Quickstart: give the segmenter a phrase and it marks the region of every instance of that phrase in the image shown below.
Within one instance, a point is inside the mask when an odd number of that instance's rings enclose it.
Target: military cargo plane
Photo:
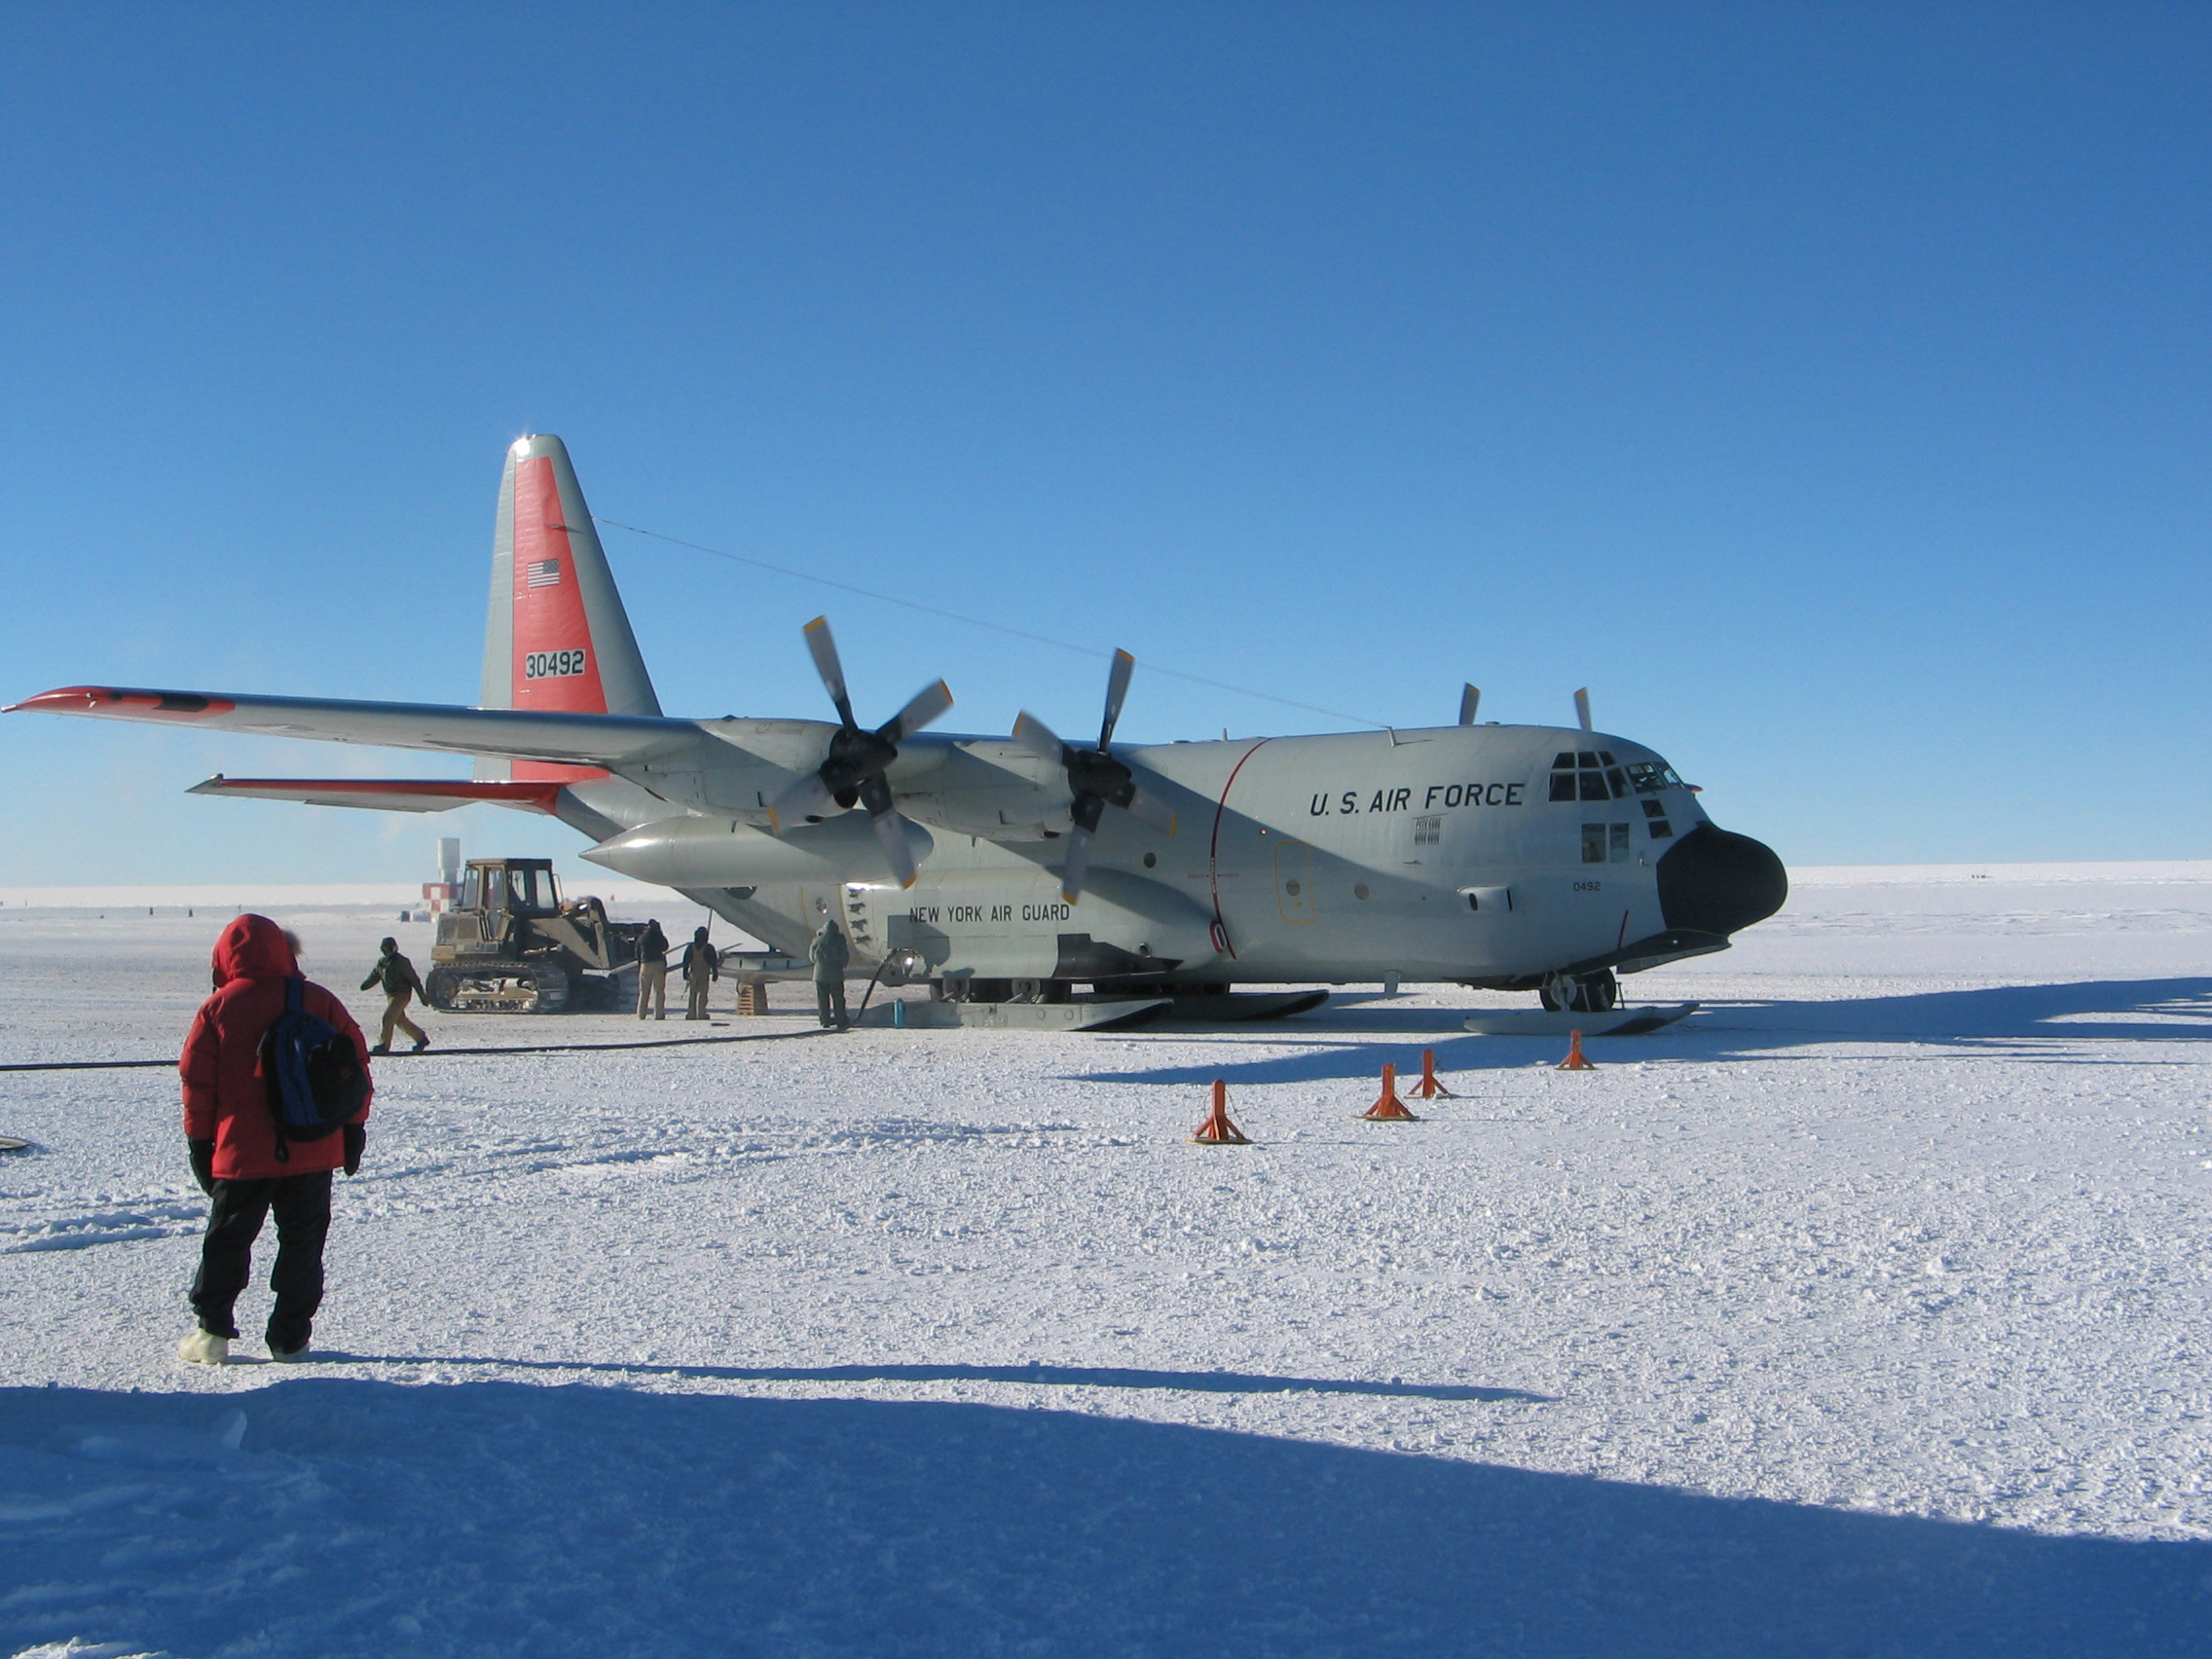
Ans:
[[[1058,1003],[1083,994],[1224,996],[1233,985],[1437,981],[1536,993],[1549,1010],[1610,1010],[1621,975],[1728,947],[1731,935],[1778,910],[1788,892],[1782,862],[1757,840],[1717,828],[1664,757],[1637,742],[1593,731],[1584,696],[1576,728],[1478,724],[1471,686],[1456,726],[1117,747],[1114,737],[1133,660],[1115,654],[1096,743],[1067,743],[1025,713],[1007,736],[951,736],[927,730],[953,703],[940,681],[873,728],[856,717],[828,622],[809,623],[804,635],[838,719],[669,718],[663,715],[564,444],[542,434],[513,444],[500,481],[480,703],[476,708],[92,686],[46,691],[13,709],[470,755],[472,780],[208,779],[192,793],[386,810],[438,812],[480,800],[552,815],[590,840],[580,856],[633,878],[673,888],[781,951],[799,955],[825,916],[850,932],[857,967],[958,1000]]]

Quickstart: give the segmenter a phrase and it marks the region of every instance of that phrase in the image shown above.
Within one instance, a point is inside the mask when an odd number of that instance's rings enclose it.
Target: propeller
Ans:
[[[831,739],[828,757],[819,768],[802,776],[768,805],[774,829],[781,835],[784,823],[820,815],[832,800],[840,808],[865,805],[891,870],[903,888],[912,886],[918,873],[885,772],[898,756],[900,742],[930,725],[953,705],[952,694],[941,680],[919,691],[893,719],[871,732],[860,726],[854,716],[837,651],[826,616],[806,624],[804,635],[817,670],[840,717],[841,726]]]
[[[1083,749],[1065,744],[1040,720],[1024,711],[1014,727],[1014,741],[1065,769],[1073,798],[1071,813],[1074,825],[1062,873],[1062,895],[1071,904],[1080,898],[1093,838],[1106,805],[1117,805],[1161,834],[1173,835],[1176,822],[1172,809],[1138,789],[1131,768],[1111,754],[1110,747],[1134,666],[1134,656],[1119,648],[1114,654],[1097,748]]]
[[[1463,685],[1458,720],[1460,726],[1469,726],[1475,724],[1480,703],[1481,694],[1478,687],[1470,683]]]

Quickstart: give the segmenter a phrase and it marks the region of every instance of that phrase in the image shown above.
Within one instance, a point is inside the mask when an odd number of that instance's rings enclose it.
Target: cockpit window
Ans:
[[[1603,772],[1593,771],[1579,772],[1580,786],[1580,798],[1585,801],[1606,801],[1610,796]]]
[[[1553,765],[1553,770],[1571,769],[1575,766],[1575,756],[1573,752],[1560,752],[1556,756]]]
[[[1578,752],[1578,762],[1581,767],[1588,768],[1594,768],[1600,765],[1599,756],[1594,752]]]
[[[1637,793],[1655,793],[1666,789],[1677,789],[1685,787],[1674,769],[1663,762],[1631,762],[1626,769],[1628,779]]]

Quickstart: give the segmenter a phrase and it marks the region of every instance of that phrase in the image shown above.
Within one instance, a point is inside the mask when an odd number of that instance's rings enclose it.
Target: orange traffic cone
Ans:
[[[1554,1069],[1568,1070],[1584,1070],[1597,1069],[1583,1052],[1582,1034],[1578,1028],[1570,1031],[1570,1045],[1567,1056]]]
[[[1442,1085],[1435,1072],[1433,1049],[1425,1049],[1422,1052],[1422,1075],[1420,1081],[1410,1091],[1413,1097],[1427,1100],[1456,1098],[1454,1093]]]
[[[1382,1069],[1382,1092],[1381,1098],[1368,1110],[1359,1116],[1366,1120],[1387,1122],[1416,1122],[1419,1121],[1400,1100],[1396,1091],[1396,1068],[1394,1064],[1385,1064]]]
[[[1203,1145],[1247,1145],[1252,1144],[1226,1113],[1226,1083],[1217,1079],[1211,1086],[1211,1109],[1207,1117],[1190,1137],[1193,1142]]]

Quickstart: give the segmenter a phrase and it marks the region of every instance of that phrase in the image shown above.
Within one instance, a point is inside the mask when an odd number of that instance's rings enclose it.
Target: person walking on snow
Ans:
[[[408,1017],[405,1011],[412,997],[420,994],[427,1003],[426,991],[409,959],[399,952],[395,939],[387,937],[379,943],[382,954],[359,988],[365,991],[381,983],[387,999],[383,1017],[379,1041],[371,1051],[378,1054],[387,1054],[395,1026],[413,1037],[413,1051],[421,1052],[430,1045],[426,1034]]]
[[[839,1031],[849,1030],[851,1022],[847,1010],[844,982],[850,956],[849,945],[835,918],[830,917],[811,943],[810,950],[820,1022],[826,1029],[833,1025]]]
[[[687,992],[686,1020],[705,1020],[708,1016],[708,999],[710,983],[719,977],[719,954],[709,941],[708,929],[703,926],[696,929],[691,942],[685,947],[681,966]]]
[[[276,1298],[265,1331],[271,1359],[285,1362],[304,1358],[324,1289],[322,1253],[330,1219],[332,1169],[358,1170],[369,1102],[336,1133],[279,1144],[260,1061],[261,1039],[286,1010],[287,982],[299,975],[295,949],[274,921],[246,913],[227,924],[213,950],[215,989],[194,1018],[180,1057],[184,1126],[194,1177],[211,1200],[199,1270],[189,1290],[198,1327],[178,1343],[179,1357],[191,1363],[225,1364],[238,1332],[232,1309],[249,1280],[252,1246],[268,1215],[276,1214],[277,1252],[270,1282]],[[304,1012],[325,1021],[353,1046],[366,1080],[370,1063],[365,1037],[337,995],[312,982],[303,985]]]
[[[639,963],[637,1017],[645,1020],[649,1001],[654,1010],[653,1018],[665,1019],[668,940],[656,919],[649,919],[639,942]]]

